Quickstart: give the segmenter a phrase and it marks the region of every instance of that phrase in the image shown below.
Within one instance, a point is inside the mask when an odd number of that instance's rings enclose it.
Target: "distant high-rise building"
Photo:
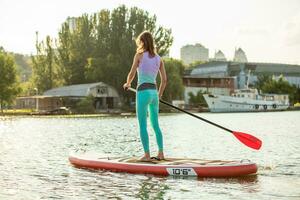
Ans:
[[[184,64],[190,64],[196,61],[208,61],[209,59],[209,50],[202,45],[198,43],[194,45],[187,45],[183,46],[180,50],[180,54],[181,60],[182,60]]]
[[[220,49],[219,51],[215,52],[214,59],[212,60],[221,61],[226,61],[226,58],[224,54]]]
[[[233,61],[238,62],[248,62],[245,52],[240,48],[239,47],[236,51],[235,49],[235,54],[233,60]]]
[[[67,20],[69,27],[70,30],[73,31],[76,29],[76,18],[74,17],[68,17]]]

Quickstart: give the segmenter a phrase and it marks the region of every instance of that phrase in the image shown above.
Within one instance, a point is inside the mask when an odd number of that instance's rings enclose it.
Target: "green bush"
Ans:
[[[78,113],[82,113],[80,114],[87,113],[95,113],[94,101],[94,97],[93,96],[89,96],[85,98],[76,103],[75,111]]]
[[[198,91],[196,95],[195,95],[191,92],[188,93],[189,97],[189,104],[194,107],[203,106],[207,107],[207,104],[203,96],[204,92],[203,94],[201,91]]]

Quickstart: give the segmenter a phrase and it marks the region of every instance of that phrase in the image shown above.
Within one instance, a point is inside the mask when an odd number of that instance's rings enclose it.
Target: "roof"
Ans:
[[[109,87],[114,90],[112,87],[102,82],[99,82],[95,83],[81,84],[65,86],[57,88],[54,88],[47,91],[45,91],[43,95],[50,96],[56,96],[67,97],[65,96],[72,97],[79,97],[88,96],[91,89],[98,86],[104,86]]]
[[[239,48],[234,52],[245,53],[241,48],[240,48]]]
[[[52,96],[37,95],[33,95],[35,96],[22,96],[16,98],[18,99],[40,99],[51,98]]]
[[[199,65],[192,70],[191,74],[193,74],[193,70],[195,69],[211,67],[213,68],[217,66],[226,66],[230,67],[242,65],[255,67],[255,71],[258,72],[268,72],[287,73],[300,73],[300,65],[292,64],[272,63],[251,62],[242,62],[224,61],[210,61]]]
[[[205,48],[202,44],[198,43],[194,44],[195,45],[191,44],[188,44],[181,47],[181,49],[192,47],[200,47]]]
[[[234,79],[234,77],[228,76],[224,76],[220,77],[216,76],[211,76],[207,77],[209,76],[194,75],[187,75],[182,77],[185,79]]]

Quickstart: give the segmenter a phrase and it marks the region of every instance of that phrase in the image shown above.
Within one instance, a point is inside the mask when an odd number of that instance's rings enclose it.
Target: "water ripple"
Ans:
[[[78,169],[70,165],[68,161],[68,155],[72,152],[96,152],[100,155],[121,156],[142,156],[142,151],[135,117],[94,117],[88,118],[34,117],[0,117],[0,199],[201,199],[271,199],[300,199],[300,137],[299,133],[300,127],[298,121],[300,112],[278,112],[274,113],[245,113],[223,114],[203,113],[198,115],[234,130],[250,133],[262,139],[264,143],[261,151],[255,151],[246,147],[234,138],[231,134],[183,114],[162,115],[159,119],[164,136],[166,155],[170,157],[191,157],[195,158],[235,160],[249,159],[257,163],[259,167],[258,175],[245,178],[231,179],[219,179],[172,177],[161,177],[146,175],[136,175],[95,170]],[[149,129],[151,152],[156,153],[156,146],[155,135],[152,129]]]

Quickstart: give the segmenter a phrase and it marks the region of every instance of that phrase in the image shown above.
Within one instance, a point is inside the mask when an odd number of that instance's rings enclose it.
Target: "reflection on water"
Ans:
[[[140,199],[164,199],[165,193],[166,195],[166,190],[171,189],[165,184],[165,180],[161,179],[159,179],[155,181],[151,180],[151,177],[149,177],[149,178],[141,182],[140,187],[140,188],[136,197]]]
[[[109,198],[126,199],[256,199],[300,199],[300,137],[299,133],[300,125],[298,121],[300,112],[215,114],[209,113],[201,114],[201,116],[234,130],[246,132],[261,138],[264,143],[262,149],[258,151],[247,148],[228,133],[183,114],[164,115],[159,118],[164,135],[166,153],[167,157],[183,157],[209,159],[238,160],[249,159],[257,163],[259,167],[258,175],[240,178],[222,179],[187,177],[163,177],[147,175],[137,175],[73,168],[68,161],[68,155],[72,152],[80,151],[96,152],[100,155],[121,156],[141,156],[142,150],[137,129],[137,123],[134,117],[65,118],[49,117],[45,118],[15,117],[0,117],[0,199],[105,199]],[[155,135],[149,128],[151,153],[156,154]]]

